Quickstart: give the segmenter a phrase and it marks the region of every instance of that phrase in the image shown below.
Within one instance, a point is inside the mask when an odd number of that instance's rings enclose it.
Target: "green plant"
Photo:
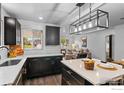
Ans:
[[[62,36],[60,41],[62,45],[66,45],[67,41],[66,37]]]

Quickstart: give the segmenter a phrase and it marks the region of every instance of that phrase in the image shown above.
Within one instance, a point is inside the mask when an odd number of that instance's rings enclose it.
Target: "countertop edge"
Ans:
[[[64,56],[60,53],[56,53],[58,54],[44,54],[30,55],[26,55],[20,56],[13,58],[7,58],[0,61],[0,63],[4,63],[5,61],[17,59],[21,59],[22,63],[21,61],[22,64],[17,68],[19,68],[18,73],[19,73],[25,63],[26,59],[28,58],[39,57],[43,57],[48,56],[46,57],[53,56]],[[11,81],[7,83],[2,83],[4,84],[1,83],[0,85],[4,85],[13,84],[14,82],[16,80],[12,80],[13,82],[11,82]],[[15,76],[13,77],[16,79],[17,78],[18,74]]]

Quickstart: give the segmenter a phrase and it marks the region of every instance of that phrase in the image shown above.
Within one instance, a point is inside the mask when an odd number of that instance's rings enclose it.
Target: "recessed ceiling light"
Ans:
[[[39,17],[40,20],[44,19],[42,18],[44,17]]]

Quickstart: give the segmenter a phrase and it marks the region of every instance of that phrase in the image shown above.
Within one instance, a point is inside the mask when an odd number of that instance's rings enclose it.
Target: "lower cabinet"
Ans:
[[[61,66],[60,61],[62,60],[62,56],[51,56],[47,57],[42,57],[28,58],[26,62],[28,64],[26,65],[27,71],[27,78],[32,78],[37,77],[44,76],[52,74],[57,74],[61,73]]]
[[[76,73],[66,66],[62,64],[62,85],[91,85],[91,83],[90,83]]]
[[[26,78],[26,71],[27,73],[26,68],[26,63],[25,63],[22,68],[17,77],[16,78],[15,83],[14,81],[13,85],[24,85]]]

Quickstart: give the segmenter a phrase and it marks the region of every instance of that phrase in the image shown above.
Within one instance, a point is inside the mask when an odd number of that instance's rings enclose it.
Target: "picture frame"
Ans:
[[[83,36],[82,38],[81,36],[82,46],[83,47],[87,47],[87,36]]]

